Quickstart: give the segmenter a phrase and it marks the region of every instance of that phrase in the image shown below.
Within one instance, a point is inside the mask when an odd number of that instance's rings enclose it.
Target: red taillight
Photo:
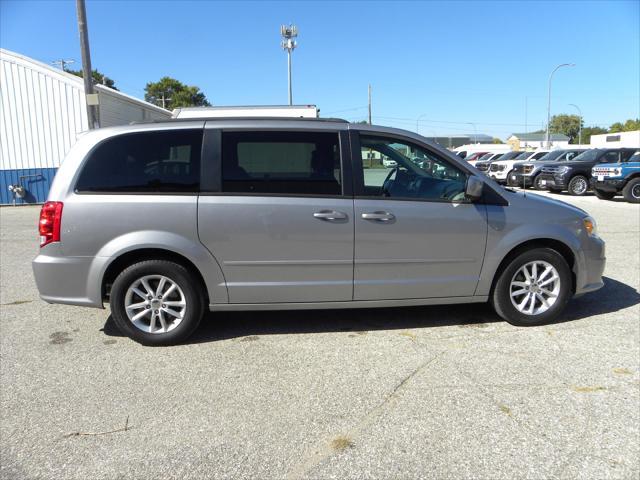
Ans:
[[[39,222],[40,248],[50,243],[60,241],[60,236],[63,202],[59,202],[49,201],[44,204],[41,209]]]

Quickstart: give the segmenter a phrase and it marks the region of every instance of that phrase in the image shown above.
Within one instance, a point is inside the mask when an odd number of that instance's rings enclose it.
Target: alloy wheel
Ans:
[[[518,269],[512,278],[509,289],[510,298],[513,305],[519,312],[528,315],[537,315],[545,312],[555,304],[559,296],[561,285],[560,275],[554,266],[545,261],[533,261],[527,263]]]
[[[127,290],[124,301],[127,316],[133,325],[140,330],[147,333],[157,334],[169,332],[178,326],[185,316],[187,307],[185,295],[177,283],[164,275],[148,275],[135,280]]]

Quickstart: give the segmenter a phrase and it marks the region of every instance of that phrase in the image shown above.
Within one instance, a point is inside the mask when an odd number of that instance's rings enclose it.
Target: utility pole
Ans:
[[[579,113],[579,139],[578,144],[581,145],[582,143],[582,134],[581,136],[582,128],[582,114],[581,110],[577,105],[573,104],[567,104],[577,109]]]
[[[368,86],[368,122],[371,126],[372,122],[372,100],[371,102],[372,95],[371,97],[372,91],[370,83]]]
[[[572,67],[576,64],[572,64],[564,63],[566,64],[561,64],[555,67],[555,68],[551,73],[549,77],[548,84],[548,94],[547,123],[545,139],[547,149],[551,147],[550,136],[550,118],[551,96],[551,87],[552,79],[554,74],[559,68],[564,67]]]
[[[76,62],[72,59],[64,60],[66,59],[62,59],[51,62],[52,65],[60,66],[63,71],[66,71],[66,66],[70,64],[75,63]]]
[[[86,104],[87,110],[89,129],[99,128],[97,116],[97,102],[94,94],[90,54],[85,4],[85,0],[76,0],[78,26],[80,39],[82,60],[82,66]]]
[[[292,98],[292,52],[297,46],[297,42],[294,40],[298,34],[297,26],[290,24],[289,26],[281,25],[281,30],[280,30],[282,38],[281,45],[283,49],[287,51],[288,55],[288,97],[289,105],[293,105]]]
[[[166,102],[170,101],[173,99],[171,98],[167,98],[166,99],[165,94],[163,91],[161,99],[160,100],[162,103],[162,108],[165,109],[166,109]]]

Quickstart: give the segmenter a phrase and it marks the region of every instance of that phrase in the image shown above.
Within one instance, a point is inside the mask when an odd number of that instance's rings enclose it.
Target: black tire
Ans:
[[[595,194],[599,199],[606,200],[611,200],[616,196],[615,192],[609,192],[596,189],[594,189]]]
[[[539,175],[535,177],[532,183],[535,190],[547,190],[547,187],[544,187],[540,185],[540,179]]]
[[[567,190],[571,195],[578,196],[582,196],[586,194],[589,189],[589,180],[585,176],[581,175],[575,175],[569,182]]]
[[[556,251],[550,248],[535,248],[519,254],[509,262],[499,275],[494,285],[490,300],[497,314],[509,323],[518,326],[535,326],[552,322],[560,316],[572,295],[572,277],[570,269],[565,259]],[[558,273],[560,282],[559,291],[555,303],[544,312],[534,315],[520,312],[512,302],[511,297],[511,282],[514,277],[521,267],[533,261],[543,261],[553,266]]]
[[[183,266],[174,262],[165,260],[146,260],[129,266],[119,274],[113,283],[110,296],[111,313],[115,323],[121,332],[135,341],[144,345],[153,346],[163,346],[177,344],[187,339],[198,326],[202,318],[204,310],[204,298],[203,289],[198,280]],[[176,284],[183,293],[186,305],[183,319],[173,329],[166,332],[156,333],[151,333],[143,331],[134,325],[127,315],[125,304],[127,291],[138,279],[150,275],[162,275]]]
[[[506,184],[510,187],[518,187],[518,183],[511,180],[511,176],[513,172],[513,170],[512,170],[508,172],[506,178]]]
[[[640,177],[632,179],[627,183],[623,189],[623,195],[626,201],[632,203],[640,203]]]

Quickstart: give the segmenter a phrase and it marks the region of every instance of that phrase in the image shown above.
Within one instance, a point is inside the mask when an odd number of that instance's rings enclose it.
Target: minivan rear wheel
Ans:
[[[197,279],[182,265],[166,260],[146,260],[132,265],[121,272],[113,282],[110,298],[110,305],[114,321],[122,333],[143,345],[172,345],[183,341],[190,336],[200,323],[204,309],[203,294]]]
[[[558,318],[564,309],[571,296],[572,288],[572,279],[570,269],[565,259],[556,251],[550,248],[536,248],[524,252],[515,257],[501,272],[496,282],[491,298],[491,302],[498,315],[511,324],[519,326],[530,326],[539,325],[551,322]]]

